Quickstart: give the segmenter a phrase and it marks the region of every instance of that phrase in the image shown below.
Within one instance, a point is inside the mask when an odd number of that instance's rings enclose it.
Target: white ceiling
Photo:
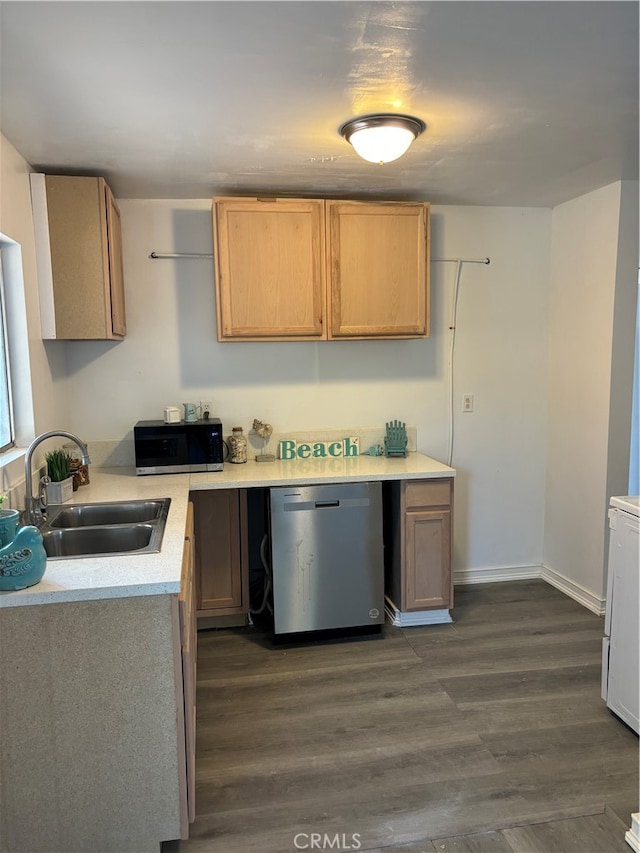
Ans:
[[[202,198],[217,194],[270,193],[430,200],[434,203],[551,206],[621,178],[638,178],[638,2],[300,2],[206,2],[4,2],[0,3],[2,131],[29,163],[42,170],[106,176],[117,197]],[[376,111],[408,112],[425,120],[428,129],[401,160],[383,167],[365,163],[337,133],[338,127],[349,118]]]

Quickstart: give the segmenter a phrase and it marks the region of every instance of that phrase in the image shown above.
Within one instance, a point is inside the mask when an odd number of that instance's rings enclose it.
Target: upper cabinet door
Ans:
[[[120,212],[110,189],[105,182],[106,221],[108,254],[109,284],[108,293],[110,300],[111,326],[113,335],[117,337],[124,337],[126,333],[125,304],[124,297],[124,282],[122,252],[121,223]]]
[[[429,333],[429,203],[365,203],[345,201],[326,201],[326,207],[330,289],[330,315],[329,338],[412,338],[427,337]]]
[[[323,200],[235,198],[213,198],[213,209],[218,335],[219,341],[238,340],[312,340],[326,338],[324,325],[325,279],[323,212]]]

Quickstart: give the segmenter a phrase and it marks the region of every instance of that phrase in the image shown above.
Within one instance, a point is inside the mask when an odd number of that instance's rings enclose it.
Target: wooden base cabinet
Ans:
[[[249,607],[247,523],[247,497],[245,489],[216,489],[191,492],[191,499],[194,504],[197,617],[235,616],[248,613]]]
[[[196,697],[197,641],[195,578],[195,550],[193,505],[191,501],[188,505],[179,600],[179,609],[185,733],[185,757],[186,805],[187,827],[183,818],[182,839],[188,838],[188,824],[195,820]],[[183,817],[185,812],[183,805]]]
[[[385,484],[385,556],[386,594],[400,611],[406,612],[453,608],[452,555],[452,525],[453,479],[434,479],[430,480],[407,480]]]

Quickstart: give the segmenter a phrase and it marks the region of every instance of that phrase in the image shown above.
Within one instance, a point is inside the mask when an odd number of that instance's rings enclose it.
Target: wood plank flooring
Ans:
[[[188,842],[180,842],[180,853],[293,853],[300,849],[362,850],[389,853],[489,851],[513,853],[630,853],[623,836],[638,805],[638,737],[606,709],[600,698],[600,656],[604,621],[541,580],[458,587],[453,625],[400,629],[387,626],[383,638],[276,648],[254,628],[199,632],[198,643],[196,819]]]

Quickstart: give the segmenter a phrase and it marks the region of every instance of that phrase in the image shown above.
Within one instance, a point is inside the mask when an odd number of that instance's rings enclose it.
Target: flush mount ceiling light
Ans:
[[[426,124],[421,120],[411,116],[399,114],[373,114],[351,120],[341,126],[339,132],[362,158],[370,162],[382,164],[396,160],[406,152],[411,144],[426,128]]]

